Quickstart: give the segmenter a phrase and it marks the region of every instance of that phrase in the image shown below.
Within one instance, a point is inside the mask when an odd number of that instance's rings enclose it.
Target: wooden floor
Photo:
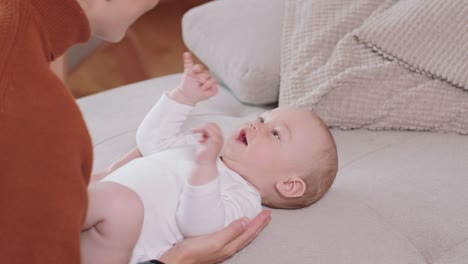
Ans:
[[[129,30],[126,37],[120,42],[115,44],[106,43],[102,45],[70,72],[66,78],[66,84],[77,98],[138,81],[183,71],[182,58],[182,53],[188,50],[182,41],[181,30],[181,19],[184,13],[191,8],[209,1],[210,0],[175,0],[158,4],[155,9],[151,10],[139,19]]]

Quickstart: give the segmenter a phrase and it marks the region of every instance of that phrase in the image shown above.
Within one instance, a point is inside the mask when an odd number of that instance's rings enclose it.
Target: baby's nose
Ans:
[[[257,130],[257,128],[255,124],[253,123],[250,124],[250,125],[253,130]]]

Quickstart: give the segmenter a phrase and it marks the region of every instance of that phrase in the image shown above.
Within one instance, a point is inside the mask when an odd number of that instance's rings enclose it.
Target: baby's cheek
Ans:
[[[273,166],[276,162],[280,161],[276,152],[278,150],[275,150],[269,147],[261,146],[263,147],[256,148],[253,154],[252,152],[252,157],[259,165],[261,164],[265,166]]]

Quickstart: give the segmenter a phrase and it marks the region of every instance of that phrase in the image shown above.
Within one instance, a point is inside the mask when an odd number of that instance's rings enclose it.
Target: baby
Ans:
[[[83,263],[129,263],[136,263],[158,258],[170,247],[184,238],[214,232],[223,228],[233,221],[244,216],[252,218],[261,211],[261,204],[276,208],[302,208],[319,200],[331,186],[337,171],[337,153],[333,138],[327,127],[319,117],[307,110],[291,107],[280,107],[263,113],[257,120],[243,124],[225,143],[222,154],[223,138],[220,128],[215,123],[208,123],[192,130],[201,136],[197,139],[194,135],[180,133],[181,127],[192,109],[198,102],[209,99],[217,93],[217,82],[201,65],[194,65],[190,53],[184,53],[184,75],[180,85],[164,95],[145,117],[137,132],[137,146],[142,156],[118,169],[99,182],[92,183],[89,188],[89,208],[82,234],[82,249]]]

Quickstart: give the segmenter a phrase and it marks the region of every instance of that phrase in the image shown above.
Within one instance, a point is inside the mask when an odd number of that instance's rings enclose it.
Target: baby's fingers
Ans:
[[[210,89],[216,90],[217,86],[217,82],[215,78],[212,77],[202,85],[201,90],[203,91],[212,90]]]
[[[198,127],[192,129],[192,132],[195,133],[200,133],[203,135],[202,136],[199,140],[199,142],[203,143],[204,142],[209,138],[216,137],[221,134],[221,131],[218,125],[214,123],[206,123]]]
[[[193,68],[194,64],[192,56],[190,52],[186,52],[183,54],[183,58],[184,68],[190,70]]]
[[[203,125],[200,125],[196,127],[191,129],[192,132],[195,133],[205,133],[206,131],[206,124],[201,124]]]
[[[201,135],[201,136],[198,140],[199,143],[205,143],[209,136],[207,130],[206,131],[205,127],[196,127],[198,128],[193,128],[192,131],[194,133],[200,133]]]
[[[197,65],[192,66],[194,72],[198,74],[204,71],[204,69],[203,65],[199,64],[195,64]]]
[[[207,72],[206,70],[202,72],[197,75],[198,80],[202,83],[204,84],[205,83],[212,78],[211,77],[211,76],[208,71]]]

